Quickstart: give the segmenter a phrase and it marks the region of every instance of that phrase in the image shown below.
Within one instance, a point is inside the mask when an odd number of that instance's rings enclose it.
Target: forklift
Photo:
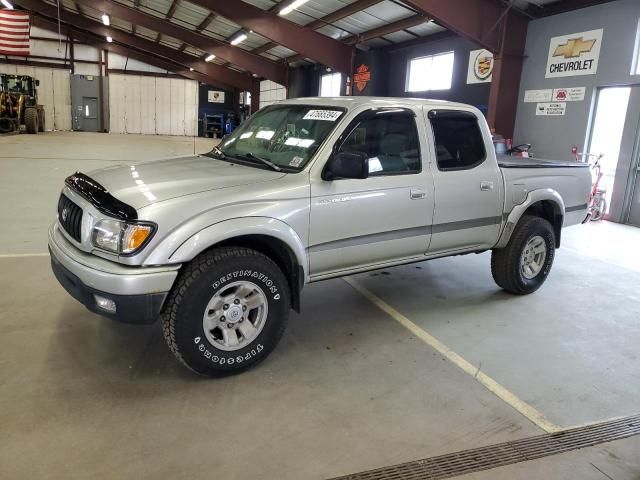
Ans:
[[[24,125],[26,132],[30,134],[36,134],[45,130],[45,114],[44,107],[38,104],[37,86],[39,86],[39,81],[30,76],[18,75],[0,74],[0,133],[19,132],[22,125]]]

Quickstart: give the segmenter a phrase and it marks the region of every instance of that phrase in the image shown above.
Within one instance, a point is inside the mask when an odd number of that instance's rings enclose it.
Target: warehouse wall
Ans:
[[[111,96],[105,108],[113,111],[109,116],[114,122],[110,131],[120,133],[141,133],[192,136],[195,132],[197,121],[197,82],[191,80],[111,74],[109,78],[109,92],[120,93],[126,97]],[[53,39],[58,42],[31,39],[31,52],[33,56],[47,57],[47,60],[31,59],[34,63],[41,61],[59,65],[59,68],[51,68],[17,65],[0,62],[0,73],[30,75],[40,80],[39,101],[45,108],[47,130],[72,130],[72,124],[70,71],[65,64],[69,57],[69,48],[66,37],[34,26],[31,30],[31,36]],[[101,51],[93,46],[74,43],[74,75],[100,75],[100,59]],[[108,59],[110,69],[166,74],[168,71],[110,52]],[[24,61],[24,57],[9,57],[13,60]],[[83,63],[82,60],[96,63]]]
[[[435,34],[432,39],[426,37],[424,41],[389,47],[382,49],[388,58],[388,63],[382,62],[381,68],[387,68],[388,74],[387,96],[430,98],[460,102],[471,104],[485,111],[489,100],[490,83],[467,84],[467,72],[470,51],[481,48],[475,43],[453,34]],[[423,92],[405,92],[408,61],[413,58],[444,53],[454,51],[454,66],[451,90],[435,90]]]
[[[4,64],[0,62],[0,73],[19,75],[29,75],[39,80],[40,84],[38,88],[38,100],[45,108],[45,128],[48,130],[71,130],[71,124],[70,73],[66,70],[51,68],[35,67],[18,65]]]
[[[178,135],[195,136],[197,128],[198,85],[196,81],[173,78],[112,74],[109,78],[110,118],[110,133],[134,133],[168,135]]]
[[[573,145],[585,146],[596,89],[602,86],[640,83],[640,77],[630,73],[640,17],[640,2],[636,0],[618,0],[612,2],[533,21],[529,25],[521,83],[514,138],[516,143],[532,143],[538,156],[550,158],[570,158],[570,150]],[[593,30],[604,28],[597,74],[556,78],[545,78],[550,41],[552,37]],[[536,103],[523,102],[525,90],[563,88],[568,87],[586,87],[585,101],[568,102],[565,116],[552,117],[536,115]]]
[[[275,82],[269,80],[265,80],[260,82],[260,98],[259,107],[262,108],[265,106],[270,105],[277,101],[287,99],[287,88]]]

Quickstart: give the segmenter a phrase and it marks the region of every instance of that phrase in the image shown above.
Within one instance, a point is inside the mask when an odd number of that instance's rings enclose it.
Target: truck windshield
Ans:
[[[302,169],[336,125],[345,112],[344,108],[301,105],[273,105],[259,111],[238,128],[215,149],[208,155],[235,159],[239,159],[258,164],[263,163],[253,161],[258,157],[286,170],[298,171]]]

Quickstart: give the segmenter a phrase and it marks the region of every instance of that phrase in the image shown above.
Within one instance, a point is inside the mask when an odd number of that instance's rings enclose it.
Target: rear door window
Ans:
[[[476,116],[470,112],[439,110],[431,110],[428,115],[433,129],[438,169],[442,171],[450,171],[470,169],[481,164],[486,157],[484,139]]]

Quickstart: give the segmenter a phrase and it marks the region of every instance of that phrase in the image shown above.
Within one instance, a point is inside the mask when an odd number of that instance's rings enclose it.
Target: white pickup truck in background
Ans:
[[[439,257],[492,250],[491,269],[496,283],[508,292],[525,295],[538,289],[548,276],[563,227],[580,223],[586,216],[591,180],[589,165],[496,156],[488,127],[480,111],[470,106],[446,102],[396,98],[346,97],[338,98],[305,98],[281,102],[258,111],[209,154],[109,168],[68,177],[59,201],[58,216],[48,235],[53,269],[60,283],[90,310],[110,318],[131,323],[149,323],[161,317],[166,341],[177,358],[200,375],[246,368],[265,358],[274,349],[286,326],[290,308],[300,311],[300,294],[305,283]]]

